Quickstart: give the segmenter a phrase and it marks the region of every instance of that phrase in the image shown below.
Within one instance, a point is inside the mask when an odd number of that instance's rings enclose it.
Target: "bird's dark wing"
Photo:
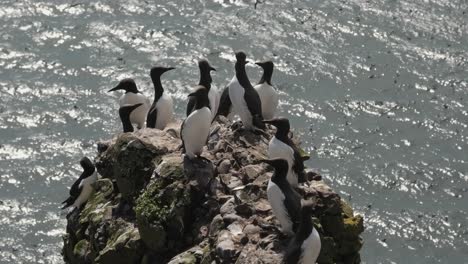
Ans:
[[[246,102],[249,111],[252,115],[252,121],[254,125],[255,126],[259,128],[264,129],[266,128],[265,124],[261,121],[263,121],[262,110],[261,101],[257,91],[256,90],[252,88],[253,89],[245,89],[244,98]]]
[[[63,206],[62,209],[64,209],[72,205],[78,197],[80,194],[82,190],[82,186],[80,186],[81,178],[83,177],[81,177],[76,181],[75,181],[71,188],[69,192],[70,196],[66,200],[62,202]]]
[[[196,101],[196,98],[192,96],[193,97],[189,97],[189,100],[187,105],[186,114],[187,118],[194,110]]]
[[[147,115],[146,124],[147,127],[150,128],[154,128],[156,127],[157,115],[157,110],[156,105],[152,105],[152,106],[149,111]]]
[[[229,86],[228,86],[226,87],[225,87],[222,94],[220,98],[218,110],[216,116],[221,115],[226,117],[230,114],[232,106],[232,103],[229,96]]]
[[[183,136],[183,131],[185,123],[185,120],[184,120],[181,125],[180,132],[180,137],[182,141],[182,153],[185,153],[186,152],[185,148],[185,144]]]
[[[292,167],[293,171],[298,175],[300,175],[305,172],[304,171],[305,167],[304,166],[304,158],[301,154],[301,152],[300,150],[290,138],[287,138],[287,145],[288,145],[293,149],[294,155],[294,163]]]
[[[290,243],[286,251],[284,256],[283,263],[288,264],[295,264],[299,263],[300,258],[301,254],[301,246],[295,238],[293,238]]]
[[[244,98],[245,101],[249,110],[252,114],[252,116],[259,115],[257,116],[262,116],[262,110],[261,101],[257,91],[254,89],[245,89]]]
[[[288,186],[287,190],[283,190],[284,193],[285,191],[285,199],[284,201],[285,207],[293,223],[293,230],[296,231],[300,220],[301,206],[301,198],[300,196],[292,187]]]

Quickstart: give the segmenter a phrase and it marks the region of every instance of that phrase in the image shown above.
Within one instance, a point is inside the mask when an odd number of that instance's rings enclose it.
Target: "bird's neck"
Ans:
[[[262,84],[266,82],[267,84],[271,86],[272,70],[268,69],[265,69],[261,78],[259,82],[259,84]]]
[[[238,81],[244,89],[248,89],[251,88],[253,89],[246,73],[245,66],[245,64],[237,62],[236,62],[235,66],[236,76]]]
[[[212,80],[211,76],[209,72],[201,71],[199,85],[203,85],[209,91],[211,87]]]
[[[281,188],[279,189],[284,189],[279,186],[285,186],[289,185],[286,175],[287,175],[287,168],[286,170],[282,171],[284,170],[278,171],[277,169],[272,176],[271,180]]]
[[[200,109],[204,107],[206,107],[210,108],[209,104],[209,100],[207,96],[201,96],[203,97],[198,97],[196,100],[195,108],[196,110]]]
[[[289,130],[287,129],[282,128],[278,128],[275,134],[275,137],[279,140],[283,142],[287,142],[288,138],[288,136]]]
[[[125,133],[129,132],[133,132],[134,130],[133,125],[132,125],[129,117],[122,117],[121,119],[123,127],[123,132]]]
[[[162,95],[163,95],[164,89],[163,89],[161,81],[160,76],[155,76],[157,77],[152,78],[153,83],[155,92],[154,97],[154,102],[157,102]]]

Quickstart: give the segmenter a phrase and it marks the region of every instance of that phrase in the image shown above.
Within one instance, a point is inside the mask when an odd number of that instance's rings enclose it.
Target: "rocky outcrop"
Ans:
[[[101,177],[94,186],[95,192],[84,207],[68,216],[67,232],[64,236],[63,256],[66,263],[207,263],[261,263],[282,263],[282,256],[289,239],[279,232],[278,223],[271,211],[266,194],[266,187],[272,171],[258,161],[267,157],[267,144],[274,131],[258,134],[242,130],[234,131],[222,121],[215,125],[203,155],[206,159],[191,161],[182,159],[179,149],[180,141],[176,125],[164,131],[145,129],[132,133],[121,134],[109,141],[99,143],[96,165]],[[322,247],[318,263],[360,263],[359,251],[362,245],[360,235],[364,229],[362,216],[354,214],[351,207],[313,172],[307,172],[309,181],[299,188],[305,199],[314,199],[317,209],[314,222],[322,240]]]

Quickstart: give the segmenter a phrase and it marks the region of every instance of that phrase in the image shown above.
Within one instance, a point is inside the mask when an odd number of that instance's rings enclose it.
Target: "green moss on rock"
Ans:
[[[153,182],[149,184],[144,192],[136,201],[135,211],[139,230],[142,235],[142,239],[147,246],[156,251],[163,251],[178,245],[173,245],[174,243],[181,244],[180,242],[183,238],[185,227],[186,208],[191,203],[190,194],[190,189],[186,183],[183,176],[183,170],[180,160],[172,159],[164,159],[158,167],[157,171],[159,175]]]

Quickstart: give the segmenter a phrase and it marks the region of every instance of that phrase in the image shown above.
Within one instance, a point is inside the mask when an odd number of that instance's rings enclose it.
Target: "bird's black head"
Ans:
[[[209,107],[208,90],[205,86],[201,85],[198,85],[195,89],[195,91],[189,94],[188,97],[195,97],[195,108],[196,110],[200,109],[204,107]]]
[[[285,178],[286,180],[286,176],[288,169],[288,163],[286,160],[278,158],[274,159],[264,160],[261,160],[261,162],[266,163],[273,167],[275,170],[276,174]]]
[[[95,167],[91,160],[87,157],[83,157],[80,161],[80,164],[83,169],[83,176],[86,177],[87,177],[93,174],[95,170]]]
[[[258,62],[254,63],[262,67],[265,71],[270,70],[268,71],[272,71],[274,67],[274,65],[272,61],[268,60],[269,61]]]
[[[198,98],[201,98],[206,96],[207,98],[208,94],[208,91],[205,86],[199,85],[195,88],[195,91],[189,94],[188,97],[192,97],[191,96]]]
[[[290,128],[290,124],[288,119],[286,118],[278,117],[280,118],[276,118],[269,120],[263,120],[263,123],[270,124],[274,126],[279,130],[289,132]]]
[[[198,65],[201,72],[207,72],[209,73],[211,71],[216,71],[216,69],[212,67],[206,59],[203,59],[198,61]]]
[[[158,78],[164,73],[171,70],[176,69],[173,67],[164,67],[159,66],[151,68],[150,73],[151,78],[158,77]]]
[[[257,65],[261,66],[264,71],[260,81],[259,80],[259,84],[266,82],[270,85],[271,85],[271,81],[274,65],[272,61],[265,61],[261,62],[256,62]]]
[[[248,63],[248,61],[246,59],[246,55],[243,51],[239,51],[235,53],[236,58],[237,62],[242,64],[244,65]]]
[[[139,92],[137,88],[136,84],[134,80],[130,78],[126,78],[126,79],[121,80],[117,86],[109,90],[108,92],[119,90],[125,90],[127,94],[128,92],[137,93]]]

